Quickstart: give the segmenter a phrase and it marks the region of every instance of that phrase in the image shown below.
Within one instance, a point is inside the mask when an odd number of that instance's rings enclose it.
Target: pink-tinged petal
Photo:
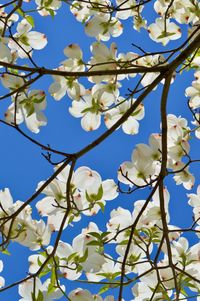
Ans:
[[[111,113],[107,113],[104,118],[105,124],[107,128],[109,128],[113,125],[120,119],[121,115],[120,115],[118,110],[117,109],[113,109],[109,112]]]
[[[2,272],[3,268],[3,262],[4,261],[0,260],[0,272]]]
[[[102,20],[97,17],[93,17],[91,20],[86,23],[85,28],[85,33],[89,36],[93,37],[97,37],[103,30],[102,26],[101,25]]]
[[[192,109],[196,109],[200,107],[200,94],[198,95],[197,95],[191,98],[189,102],[189,104]]]
[[[101,116],[99,113],[98,115],[96,114],[90,113],[92,112],[87,112],[83,118],[81,120],[81,125],[84,130],[88,131],[92,131],[98,129],[101,123]]]
[[[18,33],[21,35],[28,33],[32,28],[32,27],[29,22],[25,19],[23,19],[19,24],[18,22],[17,29]]]
[[[13,199],[8,188],[3,189],[5,190],[0,190],[0,199],[1,209],[2,207],[4,211],[5,209],[5,213],[13,204]],[[1,271],[2,265],[2,261],[0,261],[1,262],[0,265],[0,273]]]
[[[80,45],[74,44],[72,44],[68,46],[64,49],[64,54],[68,57],[74,59],[81,59],[82,57],[82,52],[79,46]]]
[[[111,200],[115,199],[118,195],[118,191],[117,190],[118,186],[116,184],[112,179],[108,179],[108,180],[103,181],[102,185],[103,189],[103,199],[107,200]]]
[[[0,288],[4,286],[5,284],[5,279],[4,278],[0,276]]]
[[[81,101],[73,101],[72,103],[72,107],[69,108],[69,111],[71,115],[77,118],[82,117],[84,113],[82,113],[86,107],[84,102],[80,100]]]
[[[54,213],[52,212],[56,211],[56,206],[55,208],[56,204],[55,199],[52,197],[46,197],[42,199],[43,200],[37,202],[36,207],[38,211],[38,213],[42,216],[49,216],[47,215]]]
[[[114,37],[116,37],[120,36],[123,32],[123,26],[121,22],[114,19],[113,22],[116,22],[114,26],[110,26],[112,27],[109,29],[110,34]]]
[[[41,33],[33,31],[32,31],[27,34],[27,36],[29,45],[34,49],[38,50],[42,49],[46,46],[47,42],[47,39],[45,35]]]
[[[36,112],[38,113],[34,113],[25,119],[26,124],[30,131],[31,131],[35,133],[39,133],[40,129],[38,128],[41,126],[45,126],[47,124],[47,120],[45,116],[42,112]]]
[[[84,290],[80,288],[76,288],[78,289],[72,291],[69,295],[69,299],[72,301],[92,301],[94,300],[92,295],[88,290]]]
[[[130,134],[133,135],[138,133],[139,128],[139,124],[135,118],[131,117],[130,117],[122,124],[122,128],[123,130],[126,134]]]

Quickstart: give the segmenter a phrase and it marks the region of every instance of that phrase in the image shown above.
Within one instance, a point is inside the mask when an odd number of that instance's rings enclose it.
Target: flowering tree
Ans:
[[[191,171],[194,166],[199,164],[198,154],[192,150],[200,138],[200,36],[200,3],[196,0],[115,0],[34,0],[12,0],[0,5],[0,58],[2,90],[0,100],[8,99],[10,103],[0,121],[2,127],[12,128],[26,139],[27,143],[36,145],[52,168],[52,174],[44,181],[41,172],[38,176],[39,183],[32,195],[25,201],[14,201],[9,188],[1,187],[0,200],[1,253],[9,254],[10,243],[14,242],[23,246],[31,251],[31,255],[27,258],[29,269],[24,271],[24,277],[11,283],[3,277],[3,267],[7,262],[0,260],[0,293],[18,286],[19,296],[14,300],[29,301],[69,300],[74,301],[117,301],[127,300],[144,301],[200,299],[200,242],[194,243],[187,237],[188,233],[198,238],[200,231],[200,187],[195,181],[195,175]],[[103,179],[99,173],[89,167],[79,165],[79,161],[112,135],[119,128],[134,141],[133,135],[143,135],[139,130],[141,120],[145,118],[145,103],[155,89],[159,90],[160,129],[150,135],[148,144],[141,143],[135,144],[129,161],[122,162],[112,179]],[[64,7],[71,12],[76,20],[84,25],[85,37],[91,37],[90,58],[86,59],[86,51],[75,43],[66,46],[64,50],[65,60],[52,69],[39,65],[37,51],[44,49],[51,37],[37,31],[37,18],[54,18],[56,23],[56,14]],[[80,119],[82,130],[88,132],[97,130],[95,139],[84,147],[73,153],[53,148],[36,137],[42,126],[47,126],[46,107],[51,98],[58,101],[65,97],[69,104],[69,114]],[[183,187],[187,196],[189,206],[193,206],[193,222],[184,228],[170,223],[170,214],[169,205],[175,201],[170,196],[170,185],[165,186],[168,179]],[[190,120],[173,114],[167,108],[171,93],[180,78],[191,77],[191,84],[179,98],[188,105]],[[118,37],[129,34],[125,29],[128,22],[133,22],[132,33],[138,31],[142,39],[148,31],[149,45],[154,45],[155,52],[150,48],[144,51],[143,43],[130,45],[131,52],[119,53],[117,45]],[[68,241],[65,234],[87,217],[91,219],[87,227],[80,230],[78,236],[74,235],[73,241]],[[106,201],[113,201],[109,219],[98,225],[95,221],[95,217],[100,211],[107,212]],[[40,80],[48,75],[52,75],[50,88],[42,90]],[[133,209],[123,208],[123,201],[130,194],[134,200]],[[107,129],[101,134],[97,134],[102,121]],[[139,191],[144,199],[134,199]],[[70,284],[77,282],[77,288],[71,290]],[[166,45],[171,43],[176,46],[169,49]],[[193,193],[187,193],[194,187]]]

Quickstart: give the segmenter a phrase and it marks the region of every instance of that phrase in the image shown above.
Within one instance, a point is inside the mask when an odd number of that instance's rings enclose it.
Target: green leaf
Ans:
[[[20,8],[19,7],[16,11],[20,16],[24,17],[24,15],[25,15],[23,10]],[[14,2],[13,5],[15,8],[17,6]]]
[[[103,203],[99,202],[96,204],[99,205],[102,211],[103,212],[104,212],[105,206]]]
[[[45,95],[40,98],[33,98],[32,101],[33,103],[37,103],[38,104],[43,102],[46,96]]]
[[[77,268],[76,272],[78,273],[82,271],[82,269],[83,269],[81,265],[80,264]]]
[[[25,18],[29,24],[33,27],[35,27],[34,20],[32,16],[27,15]]]
[[[47,8],[46,9],[49,13],[54,20],[55,13],[54,10]]]
[[[67,262],[69,262],[73,259],[75,259],[73,258],[77,256],[77,252],[74,252],[76,253],[72,253],[67,259]]]
[[[164,32],[162,34],[157,37],[157,39],[159,39],[171,36],[175,34],[176,33]]]
[[[46,0],[48,1],[44,1],[44,6],[48,6],[52,4],[53,0]]]
[[[129,240],[124,240],[120,242],[119,245],[127,245],[128,241]]]
[[[88,191],[85,191],[85,195],[88,202],[93,202],[93,200],[92,200],[87,192]]]
[[[88,234],[98,239],[98,241],[101,237],[101,234],[100,234],[96,232],[89,232]]]
[[[50,294],[54,292],[56,288],[55,287],[55,286],[50,283],[49,283],[48,287],[47,294]]]
[[[33,104],[29,104],[25,106],[27,110],[27,117],[31,116],[35,111],[34,106]]]
[[[88,247],[85,251],[83,256],[81,257],[79,257],[79,262],[85,262],[88,256]]]
[[[2,251],[2,254],[9,255],[11,255],[11,253],[6,249]]]
[[[40,268],[42,265],[42,261],[41,263],[39,256],[37,259],[37,262]]]
[[[46,275],[50,272],[50,269],[48,268],[43,270],[42,271],[39,275],[40,278]]]
[[[56,283],[56,269],[54,268],[52,269],[51,278],[51,283],[54,287]]]
[[[103,188],[101,184],[98,190],[98,192],[96,196],[96,200],[101,200],[103,195]]]
[[[102,234],[101,232],[101,237],[102,239],[109,235],[111,232],[103,232]]]
[[[71,215],[69,219],[68,224],[72,223],[74,219],[74,215]]]
[[[102,294],[109,290],[110,289],[110,285],[109,284],[107,285],[108,284],[104,285],[99,291],[98,294]]]
[[[94,241],[89,242],[88,241],[87,246],[101,246],[102,245],[101,242],[100,242],[96,240]]]
[[[42,294],[41,290],[39,290],[38,297],[37,296],[37,301],[43,301],[44,300],[43,293]]]

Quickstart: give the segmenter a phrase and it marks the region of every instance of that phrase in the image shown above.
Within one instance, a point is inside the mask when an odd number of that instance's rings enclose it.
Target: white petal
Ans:
[[[41,33],[33,31],[32,31],[27,34],[28,42],[33,49],[35,49],[39,50],[44,48],[45,47],[47,43],[47,39],[45,35]]]
[[[100,127],[101,121],[101,116],[99,113],[98,115],[96,114],[90,113],[92,112],[87,112],[83,118],[81,120],[81,125],[84,130],[89,131],[95,130]]]

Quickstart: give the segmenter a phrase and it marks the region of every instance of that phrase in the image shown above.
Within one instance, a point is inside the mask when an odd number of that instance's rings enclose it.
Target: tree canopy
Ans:
[[[200,300],[200,176],[199,172],[200,106],[200,2],[196,0],[90,0],[13,0],[0,3],[0,56],[1,106],[0,127],[3,134],[2,144],[8,154],[2,155],[2,179],[7,169],[11,170],[16,159],[26,172],[23,191],[27,197],[22,202],[17,187],[20,182],[18,171],[14,169],[15,182],[7,177],[0,191],[0,227],[1,231],[0,292],[4,298],[10,294],[18,301],[52,301],[58,299],[72,301],[123,301]],[[17,257],[25,256],[26,265],[21,264],[22,277],[15,276],[15,270],[4,275],[15,246],[22,246],[15,252]],[[37,150],[29,154],[30,166],[22,161],[26,154],[24,143],[32,146]],[[37,167],[36,178],[32,175],[36,154],[43,163]],[[66,114],[66,124],[56,130],[51,139],[51,132]],[[119,161],[119,149],[123,156],[114,172],[110,165],[114,158]],[[55,139],[68,141],[63,147],[56,146]],[[126,141],[132,144],[132,153],[126,150]],[[12,152],[7,143],[11,139],[15,145]],[[21,142],[20,154],[14,156]],[[101,157],[107,160],[102,169]],[[26,183],[32,181],[38,184],[31,186]],[[66,111],[61,105],[61,99],[65,103]],[[105,142],[105,148],[97,151]],[[73,41],[76,34],[80,40]],[[12,192],[10,185],[17,191]]]

